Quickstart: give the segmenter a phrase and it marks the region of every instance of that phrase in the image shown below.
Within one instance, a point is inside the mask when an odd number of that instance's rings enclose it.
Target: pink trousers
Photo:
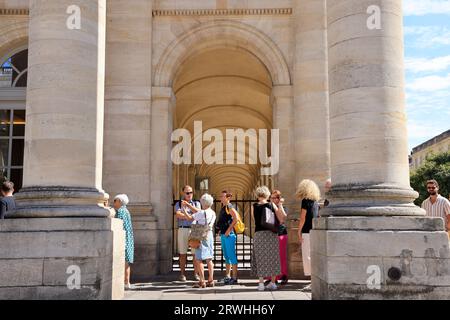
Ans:
[[[281,235],[283,236],[279,236],[279,246],[280,258],[281,270],[281,274],[277,276],[277,280],[280,280],[282,276],[284,276],[288,277],[288,264],[287,257],[288,239],[288,235]]]
[[[288,235],[281,235],[283,236],[279,236],[279,252],[280,258],[281,274],[277,275],[276,279],[277,281],[281,280],[283,276],[288,277],[288,266],[287,255],[288,239]],[[265,277],[266,280],[270,279],[270,277]]]

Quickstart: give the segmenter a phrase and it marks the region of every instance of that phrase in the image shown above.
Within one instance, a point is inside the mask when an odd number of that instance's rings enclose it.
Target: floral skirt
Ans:
[[[280,274],[281,270],[280,263],[279,246],[279,242],[278,235],[270,231],[260,231],[255,233],[253,241],[252,264],[252,270],[251,275],[257,277],[266,277]]]

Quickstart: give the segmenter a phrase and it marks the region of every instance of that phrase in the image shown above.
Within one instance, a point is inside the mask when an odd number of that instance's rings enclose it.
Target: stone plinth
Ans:
[[[122,299],[124,295],[124,250],[125,236],[121,220],[100,218],[40,218],[36,219],[6,219],[0,225],[0,300],[13,299],[110,299]],[[66,284],[76,285],[77,281],[71,281],[75,275],[69,266],[79,267],[80,275],[79,289],[70,290]]]
[[[131,276],[132,282],[138,282],[147,281],[150,277],[159,274],[159,252],[158,241],[159,231],[157,228],[157,219],[153,216],[133,215],[133,228],[135,244],[135,260],[131,270]]]
[[[313,274],[312,281],[313,299],[450,299],[450,255],[448,234],[444,231],[444,223],[442,218],[414,217],[330,217],[315,219],[311,237],[311,254]],[[395,270],[401,278],[395,279]]]

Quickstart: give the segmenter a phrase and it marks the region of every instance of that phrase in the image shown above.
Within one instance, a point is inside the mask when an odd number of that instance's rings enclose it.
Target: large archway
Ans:
[[[191,146],[196,138],[194,134],[194,121],[201,121],[203,127],[200,133],[213,128],[222,134],[228,129],[254,130],[278,128],[284,125],[279,134],[287,137],[286,133],[291,125],[293,100],[289,68],[283,55],[272,39],[254,27],[240,22],[219,20],[201,24],[178,37],[154,58],[155,71],[153,75],[151,122],[151,152],[153,160],[151,164],[151,184],[158,184],[162,192],[154,191],[151,195],[152,205],[158,222],[160,257],[166,263],[172,259],[176,241],[173,237],[175,224],[173,217],[164,213],[173,211],[173,200],[180,198],[180,190],[184,184],[190,184],[197,187],[196,198],[203,192],[209,192],[216,196],[224,189],[231,189],[239,199],[252,198],[252,191],[257,184],[272,186],[272,182],[280,186],[292,176],[292,161],[285,161],[284,173],[276,172],[271,176],[261,174],[261,163],[251,164],[249,155],[258,150],[256,141],[247,138],[244,150],[235,153],[235,158],[245,156],[245,164],[223,164],[213,165],[204,163],[174,166],[171,157],[171,148],[178,143],[171,141],[170,134],[163,138],[162,133],[171,132],[178,128],[187,129],[191,134]],[[279,144],[281,158],[290,156],[288,139],[283,139]],[[267,155],[272,154],[269,130]],[[248,209],[241,210],[243,215]]]
[[[273,124],[270,97],[272,89],[272,81],[266,68],[257,58],[247,51],[230,48],[211,49],[193,56],[184,62],[177,73],[173,86],[176,99],[176,106],[173,127],[188,129],[192,137],[192,151],[195,137],[194,121],[202,122],[202,134],[211,129],[219,130],[225,139],[227,129],[255,130],[256,133],[261,129],[271,130]],[[186,184],[194,185],[198,198],[201,192],[208,192],[217,198],[222,190],[230,189],[237,198],[243,199],[251,197],[254,186],[265,179],[260,175],[259,164],[250,164],[249,155],[256,147],[249,138],[245,140],[245,164],[225,164],[225,151],[218,157],[222,159],[222,163],[209,165],[207,164],[175,165],[173,175],[174,194],[177,195],[182,186]],[[211,142],[203,142],[205,149]]]

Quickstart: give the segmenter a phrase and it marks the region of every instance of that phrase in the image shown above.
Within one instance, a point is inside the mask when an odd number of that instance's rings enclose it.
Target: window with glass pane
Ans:
[[[10,57],[5,61],[0,61],[0,87],[27,87],[28,56],[28,49],[19,52],[15,54]]]
[[[25,127],[25,110],[0,110],[0,164],[1,172],[0,179],[3,180],[8,179],[15,184],[15,190],[19,191],[22,186],[23,174],[24,141]]]

